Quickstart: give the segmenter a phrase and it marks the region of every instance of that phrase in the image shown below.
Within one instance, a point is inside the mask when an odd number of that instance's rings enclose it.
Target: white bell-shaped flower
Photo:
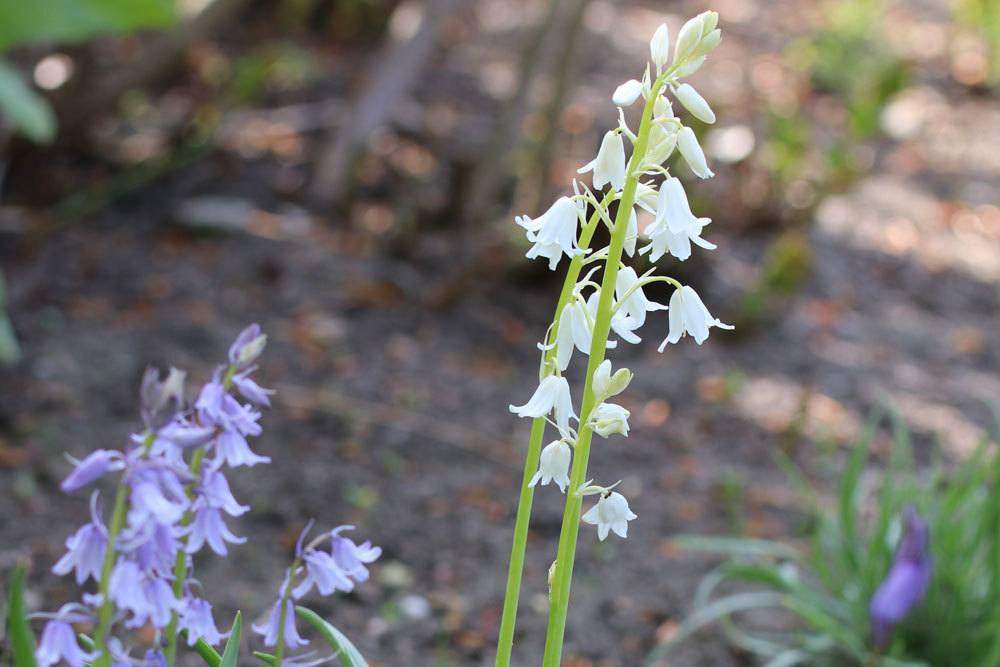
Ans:
[[[650,41],[650,49],[651,59],[656,66],[658,73],[669,58],[669,52],[670,40],[668,26],[663,22],[655,31]]]
[[[540,256],[548,258],[550,270],[555,270],[563,253],[571,258],[584,252],[577,246],[577,228],[580,206],[571,199],[565,196],[559,198],[543,215],[536,219],[525,216],[517,216],[514,221],[526,230],[526,238],[534,244],[526,253],[526,257],[533,259]]]
[[[556,340],[556,362],[560,371],[565,370],[568,366],[575,348],[585,355],[590,353],[593,325],[586,307],[576,299],[574,299],[564,307],[559,319]]]
[[[619,405],[611,403],[601,403],[594,411],[590,420],[590,426],[594,432],[605,438],[616,433],[627,437],[629,429],[628,419],[630,415],[630,411]]]
[[[621,310],[612,314],[610,326],[611,331],[627,342],[633,344],[641,343],[641,338],[634,333],[635,329],[639,328],[640,324]],[[592,319],[596,318],[599,299],[599,292],[594,292],[588,298],[587,303],[588,311],[591,313]],[[607,347],[610,349],[617,347],[617,341],[609,341]]]
[[[597,525],[599,539],[602,541],[606,539],[610,530],[622,538],[627,538],[628,521],[636,519],[637,515],[632,512],[625,497],[616,492],[609,492],[601,497],[597,504],[581,517],[584,522]]]
[[[635,287],[639,282],[639,278],[633,267],[625,266],[619,271],[616,281],[616,298],[620,300],[620,313],[622,311],[636,323],[636,327],[642,326],[645,322],[647,312],[667,310],[667,306],[647,299],[641,287]]]
[[[715,122],[716,118],[715,114],[707,102],[697,91],[694,87],[687,83],[684,83],[677,87],[674,93],[677,98],[690,113],[703,122],[711,124]]]
[[[539,467],[529,483],[529,487],[534,487],[538,484],[546,485],[550,482],[554,482],[564,494],[570,481],[569,474],[571,459],[571,448],[566,442],[559,440],[548,444],[540,453]]]
[[[661,186],[658,199],[655,222],[645,231],[651,242],[639,251],[645,253],[651,251],[650,259],[655,262],[667,252],[682,261],[691,256],[691,242],[707,249],[715,249],[715,245],[700,237],[703,227],[712,221],[708,218],[698,218],[691,211],[687,197],[680,180],[671,176]]]
[[[550,375],[541,381],[537,389],[527,403],[521,406],[509,405],[510,411],[521,417],[537,418],[546,416],[553,411],[557,427],[563,432],[568,432],[570,417],[576,417],[572,404],[569,385],[566,379],[560,376]]]
[[[676,343],[686,334],[690,334],[700,346],[708,337],[710,328],[715,327],[731,330],[733,326],[723,323],[711,315],[694,289],[685,285],[675,290],[671,297],[669,305],[669,329],[667,338],[661,344],[658,349],[661,353],[668,343]]]
[[[616,191],[620,191],[624,187],[626,163],[624,144],[621,133],[612,129],[605,134],[596,158],[577,171],[582,174],[593,170],[593,182],[594,188],[600,190],[609,182]]]
[[[632,105],[639,98],[642,93],[643,88],[642,83],[634,79],[632,79],[618,86],[614,92],[612,98],[613,103],[619,107],[627,107]]]
[[[705,155],[692,129],[688,127],[682,127],[677,135],[677,147],[691,169],[699,178],[706,179],[714,176],[714,172],[708,167]]]

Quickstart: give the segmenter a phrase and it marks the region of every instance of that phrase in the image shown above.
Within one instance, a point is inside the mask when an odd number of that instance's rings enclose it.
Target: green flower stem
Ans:
[[[274,655],[275,659],[274,665],[281,666],[285,647],[285,627],[287,612],[288,602],[295,574],[301,564],[297,558],[291,566],[280,601],[278,632]]]
[[[176,555],[173,571],[174,577],[173,592],[176,599],[182,599],[187,575],[187,556],[185,548],[189,539],[189,535],[183,535],[180,539],[181,546]],[[178,615],[176,611],[172,611],[170,621],[164,631],[165,655],[168,667],[174,667],[179,633],[177,631],[178,621]],[[198,447],[193,454],[190,465],[190,470],[196,479],[188,485],[186,490],[189,498],[193,498],[194,492],[193,488],[200,474],[206,452],[204,447]],[[223,387],[227,390],[232,386],[232,377],[236,372],[236,368],[230,364],[223,377]],[[181,521],[181,526],[189,526],[195,517],[192,511],[188,509]]]
[[[497,648],[496,667],[509,667],[513,648],[514,635],[534,489],[528,485],[537,467],[546,424],[545,418],[533,419],[517,511]],[[580,254],[571,260],[558,303],[547,343],[555,339],[560,314],[570,299],[583,265],[584,255]],[[600,221],[599,212],[595,211],[582,231],[577,245],[584,249],[588,248]],[[556,352],[554,348],[545,352],[543,371],[546,375]],[[614,194],[609,194],[601,204],[606,207],[612,199]]]
[[[115,544],[125,522],[128,491],[127,485],[121,481],[117,490],[114,502],[111,520],[108,529],[108,535],[107,546],[97,593],[101,596],[101,604],[98,611],[98,625],[94,635],[94,641],[101,654],[94,663],[94,667],[109,667],[111,663],[111,656],[107,646],[107,636],[110,628],[113,612],[113,605],[109,597],[110,577],[115,564],[116,556]],[[149,432],[142,442],[142,457],[146,456],[155,439],[155,433]]]
[[[574,452],[569,489],[567,494],[554,573],[551,584],[549,618],[542,667],[559,667],[561,659],[569,601],[570,589],[583,498],[576,492],[586,480],[592,431],[588,424],[591,413],[598,404],[592,386],[594,372],[604,360],[611,319],[614,293],[630,214],[633,206],[647,148],[652,120],[654,102],[663,84],[664,77],[656,81],[645,103],[638,135],[628,167],[626,180],[617,211],[601,287],[582,401],[579,432]]]

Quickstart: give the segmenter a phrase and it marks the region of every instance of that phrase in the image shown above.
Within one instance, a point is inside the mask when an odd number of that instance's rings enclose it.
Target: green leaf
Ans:
[[[798,560],[802,558],[802,554],[797,550],[787,545],[769,540],[715,536],[680,535],[672,540],[673,544],[683,549],[714,552],[731,556],[762,557],[790,560]]]
[[[177,19],[173,0],[37,0],[31,2],[0,2],[0,51],[15,45],[31,42],[44,41],[72,42],[85,40],[101,34],[167,26]]]
[[[367,663],[358,650],[341,632],[310,609],[300,606],[296,606],[296,613],[317,630],[332,648],[336,651],[344,667],[369,667]]]
[[[203,639],[199,638],[194,645],[194,649],[203,660],[211,667],[220,667],[222,660],[222,656],[209,644]]]
[[[24,591],[26,572],[25,564],[21,562],[16,565],[10,577],[9,584],[8,609],[8,631],[10,644],[13,655],[13,667],[36,667],[35,652],[35,642],[29,623],[28,616],[24,601]]]
[[[221,657],[220,667],[236,667],[238,661],[241,636],[242,622],[241,612],[238,611],[234,620],[229,637]]]
[[[274,655],[259,651],[254,651],[253,654],[255,657],[267,664],[273,666],[277,664],[277,659]]]
[[[56,118],[47,100],[27,85],[17,70],[0,59],[0,112],[10,123],[14,129],[36,143],[50,143],[54,137],[56,130]],[[0,26],[4,20],[0,17]]]
[[[97,646],[93,639],[87,635],[83,633],[79,633],[77,636],[79,643],[83,645],[86,650],[91,652],[97,650]]]

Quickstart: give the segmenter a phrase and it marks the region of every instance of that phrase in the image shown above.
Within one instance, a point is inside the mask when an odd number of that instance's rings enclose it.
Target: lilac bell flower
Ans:
[[[202,482],[198,490],[200,497],[198,503],[210,507],[221,509],[231,516],[239,516],[248,511],[251,507],[239,504],[233,496],[225,476],[219,471],[207,470],[203,475]]]
[[[178,624],[180,630],[186,631],[188,645],[193,646],[200,639],[204,639],[209,645],[217,645],[224,636],[218,631],[212,612],[212,606],[206,600],[189,595],[182,601]]]
[[[905,507],[903,522],[903,534],[898,546],[889,572],[872,597],[870,604],[870,613],[874,644],[878,646],[886,646],[893,628],[925,597],[931,580],[933,567],[930,552],[930,537],[928,525],[913,507]]]
[[[181,519],[190,504],[183,485],[176,472],[163,466],[151,466],[135,469],[129,476],[128,481],[131,487],[130,501],[132,506],[127,517],[131,525],[138,525],[150,520],[166,524],[175,524]]]
[[[297,599],[308,593],[315,584],[321,595],[330,595],[339,590],[346,592],[353,591],[354,583],[340,567],[331,554],[326,552],[313,549],[306,549],[300,558],[305,562],[306,576],[292,591],[292,597]]]
[[[162,575],[171,575],[173,569],[177,552],[180,548],[179,529],[172,525],[148,521],[141,524],[129,527],[122,534],[119,541],[119,549],[126,552],[131,552],[134,557],[135,561],[144,572],[158,573]]]
[[[43,631],[35,656],[38,667],[48,667],[63,660],[72,667],[82,667],[86,664],[94,661],[100,656],[100,652],[86,652],[81,649],[72,627],[67,621],[55,619],[48,622]]]
[[[188,543],[186,547],[187,553],[192,554],[200,550],[206,542],[215,553],[224,557],[228,553],[226,542],[237,544],[242,544],[246,542],[246,538],[233,534],[224,523],[219,508],[204,506],[196,511],[194,520],[190,526]]]
[[[215,444],[216,455],[213,464],[218,467],[224,463],[230,467],[246,466],[251,467],[258,464],[271,462],[270,457],[257,455],[250,449],[245,437],[237,432],[228,431],[221,434]]]
[[[333,559],[344,572],[358,582],[365,582],[369,577],[369,573],[365,565],[373,562],[381,556],[382,551],[381,547],[373,546],[369,540],[359,545],[352,540],[338,534],[345,530],[353,530],[355,526],[345,525],[336,528],[331,531],[331,551]]]
[[[132,613],[133,621],[125,624],[129,627],[137,627],[142,625],[149,614],[149,603],[143,589],[143,575],[138,565],[130,560],[120,559],[113,569],[109,581],[109,596],[117,608]]]
[[[75,468],[63,481],[59,486],[63,493],[70,493],[97,480],[109,471],[122,470],[125,466],[123,455],[119,451],[99,449],[92,452],[85,458],[77,463]]]
[[[158,650],[153,649],[149,649],[145,652],[141,667],[167,667],[167,662],[164,653]]]
[[[264,389],[253,380],[250,375],[257,367],[251,367],[241,372],[236,374],[232,378],[233,384],[242,396],[252,403],[259,406],[270,407],[270,402],[269,395],[276,392],[271,389]]]
[[[281,615],[281,598],[274,604],[266,622],[252,625],[254,632],[264,636],[264,644],[268,647],[276,646]],[[285,600],[284,638],[285,646],[292,649],[303,646],[308,645],[308,640],[304,640],[298,633],[295,624],[295,613],[293,604],[291,600]],[[284,584],[280,590],[286,589]]]
[[[99,580],[108,541],[106,529],[101,521],[97,506],[97,492],[91,495],[91,511],[92,521],[82,527],[66,540],[67,553],[51,568],[55,574],[63,576],[75,570],[75,578],[77,585],[82,585],[89,577],[93,577],[95,581]]]

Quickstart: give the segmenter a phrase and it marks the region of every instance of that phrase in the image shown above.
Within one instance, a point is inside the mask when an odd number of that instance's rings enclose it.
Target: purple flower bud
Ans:
[[[373,546],[369,540],[360,545],[349,539],[338,535],[341,531],[353,529],[355,527],[344,525],[331,531],[331,552],[334,560],[341,570],[358,582],[365,582],[369,577],[369,572],[365,565],[373,562],[379,558],[382,552],[381,547]]]
[[[184,382],[186,374],[175,368],[170,368],[168,375],[165,380],[161,380],[159,370],[149,366],[144,373],[140,390],[140,414],[147,427],[152,431],[156,431],[168,424],[184,406]]]
[[[264,456],[259,456],[250,449],[244,436],[235,432],[227,431],[220,435],[215,445],[216,455],[213,464],[219,466],[224,463],[230,467],[247,466],[251,467],[260,463],[271,463],[271,458]]]
[[[889,640],[892,630],[926,595],[932,576],[932,559],[930,553],[930,540],[929,527],[913,507],[907,507],[904,512],[903,534],[896,551],[890,571],[871,599],[870,606],[873,640],[876,646],[885,646]]]
[[[93,662],[100,656],[99,652],[86,652],[81,649],[71,625],[65,621],[56,619],[48,622],[43,631],[40,643],[36,651],[35,657],[39,667],[48,667],[63,659],[72,667],[82,667],[87,663]]]
[[[207,470],[203,475],[202,483],[198,490],[201,495],[199,501],[202,505],[221,509],[231,516],[239,516],[249,510],[249,506],[239,504],[233,496],[225,476],[219,471]]]
[[[266,623],[252,625],[254,632],[264,636],[264,645],[270,647],[276,646],[281,613],[281,600],[279,599],[273,606]],[[295,611],[291,600],[286,600],[285,605],[284,641],[286,646],[292,649],[307,645],[308,641],[301,638],[295,626]]]
[[[73,535],[66,539],[67,553],[51,568],[55,574],[63,576],[75,569],[76,584],[82,585],[89,577],[93,577],[95,581],[99,581],[107,544],[107,536],[103,527],[91,522],[82,527]]]
[[[209,645],[215,645],[220,642],[223,636],[218,630],[213,617],[211,605],[206,600],[189,596],[182,601],[178,629],[186,631],[188,645],[193,646],[200,639],[204,639]]]
[[[167,667],[167,662],[164,653],[158,650],[153,649],[149,649],[145,652],[141,667]]]
[[[228,356],[231,364],[239,370],[246,368],[252,364],[262,353],[267,341],[267,336],[261,333],[261,327],[254,322],[242,331],[229,349]]]
[[[186,551],[192,554],[200,550],[206,542],[215,553],[221,556],[226,556],[228,552],[225,542],[241,544],[246,542],[246,538],[237,536],[230,532],[224,522],[218,509],[213,507],[202,507],[196,511],[194,520],[189,529],[189,538]]]
[[[270,389],[264,389],[248,376],[256,367],[251,367],[240,373],[234,375],[232,379],[234,385],[241,395],[253,404],[260,406],[270,407],[270,402],[269,395],[276,392]]]
[[[330,554],[312,549],[306,549],[302,555],[306,568],[306,577],[292,590],[292,596],[297,599],[308,593],[315,584],[321,595],[330,595],[339,590],[349,593],[354,587],[354,582],[344,573]]]
[[[120,470],[124,468],[124,458],[121,453],[113,450],[98,449],[94,451],[76,465],[75,469],[64,479],[60,486],[61,490],[65,493],[70,493],[79,489],[102,477],[106,473],[113,470]]]

